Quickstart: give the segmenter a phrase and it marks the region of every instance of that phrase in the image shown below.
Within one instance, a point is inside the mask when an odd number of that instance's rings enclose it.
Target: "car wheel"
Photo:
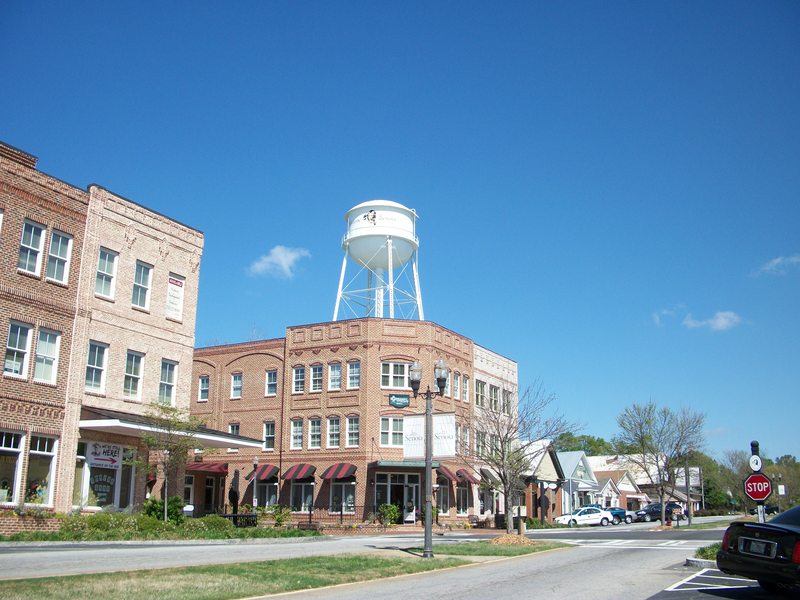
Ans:
[[[573,527],[577,525],[577,524],[576,520],[572,519],[574,520],[570,520],[568,525],[570,526],[568,527]]]
[[[609,523],[609,521],[606,517],[602,518],[600,524],[604,527],[608,525]]]
[[[768,581],[758,580],[760,587],[765,591],[771,594],[779,594],[784,590],[778,583]]]
[[[625,523],[628,524],[632,523],[633,518],[629,515],[626,515],[625,519]]]
[[[644,515],[643,520],[646,522],[650,522],[652,519],[650,515],[649,514],[645,514],[647,515]]]
[[[621,521],[619,517],[615,516],[614,516],[612,520],[612,524],[615,525],[621,524],[620,523]]]

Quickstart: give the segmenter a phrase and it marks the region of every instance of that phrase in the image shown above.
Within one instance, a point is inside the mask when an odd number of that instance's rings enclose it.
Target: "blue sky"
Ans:
[[[583,433],[609,438],[617,432],[615,417],[633,401],[688,407],[707,413],[707,451],[744,450],[757,438],[765,455],[799,454],[800,374],[800,5],[796,2],[236,2],[37,2],[6,0],[0,10],[0,139],[40,157],[39,169],[83,188],[93,182],[202,230],[206,236],[198,311],[198,346],[283,336],[285,326],[331,320],[339,272],[345,211],[358,203],[381,197],[417,209],[421,284],[426,317],[518,362],[522,388],[541,378],[567,418],[585,423]]]

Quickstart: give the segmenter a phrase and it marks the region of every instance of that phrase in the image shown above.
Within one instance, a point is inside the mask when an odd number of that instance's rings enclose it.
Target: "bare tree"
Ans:
[[[544,439],[553,439],[563,433],[572,431],[574,426],[559,414],[551,414],[549,408],[556,398],[554,394],[546,392],[542,383],[538,381],[518,398],[514,391],[503,390],[503,396],[487,398],[485,405],[476,407],[474,427],[476,437],[475,444],[475,455],[467,458],[468,462],[476,469],[486,465],[497,474],[500,490],[504,496],[507,532],[512,533],[511,507],[513,498],[524,490],[524,476],[532,471],[531,464],[546,450],[539,442]]]
[[[731,506],[745,507],[747,500],[744,494],[743,487],[743,480],[752,472],[749,465],[750,453],[744,450],[727,450],[723,452],[721,463],[724,482]]]
[[[645,473],[653,486],[657,489],[661,506],[661,522],[665,521],[666,496],[674,491],[678,470],[683,468],[686,455],[693,450],[698,450],[704,445],[704,433],[705,415],[686,408],[674,411],[667,407],[658,407],[652,400],[646,404],[634,404],[623,411],[616,419],[621,432],[614,440],[615,448],[624,449],[627,461]]]

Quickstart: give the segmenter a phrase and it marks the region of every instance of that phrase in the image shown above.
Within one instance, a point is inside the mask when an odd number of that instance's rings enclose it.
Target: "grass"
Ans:
[[[412,557],[388,558],[357,555],[345,556],[316,557],[196,567],[18,580],[0,582],[0,596],[5,600],[23,600],[50,598],[100,598],[155,597],[161,600],[222,600],[272,594],[423,572],[467,564],[465,560],[452,558],[418,559]]]
[[[711,560],[715,560],[717,553],[721,548],[721,543],[716,543],[711,545],[699,548],[695,552],[695,558],[702,559]]]
[[[492,544],[486,540],[476,542],[469,542],[446,544],[434,544],[433,549],[434,555],[467,556],[485,556],[502,557],[517,556],[570,546],[559,542],[536,542],[532,544]],[[421,547],[412,551],[422,552]]]

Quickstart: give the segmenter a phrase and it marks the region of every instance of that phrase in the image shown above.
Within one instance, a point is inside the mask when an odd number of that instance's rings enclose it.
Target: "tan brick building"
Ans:
[[[285,338],[196,349],[194,356],[191,412],[215,429],[263,440],[260,450],[230,450],[201,458],[187,470],[187,485],[192,487],[195,500],[204,490],[231,486],[234,471],[240,471],[239,489],[242,502],[262,506],[276,504],[291,506],[295,513],[322,521],[346,514],[359,521],[385,502],[403,506],[404,518],[414,520],[424,500],[424,460],[418,454],[410,457],[403,441],[413,417],[425,413],[425,399],[414,397],[408,380],[410,363],[418,361],[423,369],[422,391],[436,386],[433,376],[434,362],[443,357],[451,372],[444,395],[433,400],[433,414],[455,416],[454,454],[436,459],[436,498],[441,522],[473,519],[481,513],[480,476],[471,435],[475,407],[473,391],[476,380],[486,386],[487,375],[505,391],[516,390],[516,364],[482,348],[480,357],[487,363],[481,376],[475,367],[476,345],[469,339],[429,321],[365,318],[288,327]],[[217,493],[215,502],[195,502],[200,514],[220,509],[225,500]],[[498,369],[490,359],[503,363]]]

